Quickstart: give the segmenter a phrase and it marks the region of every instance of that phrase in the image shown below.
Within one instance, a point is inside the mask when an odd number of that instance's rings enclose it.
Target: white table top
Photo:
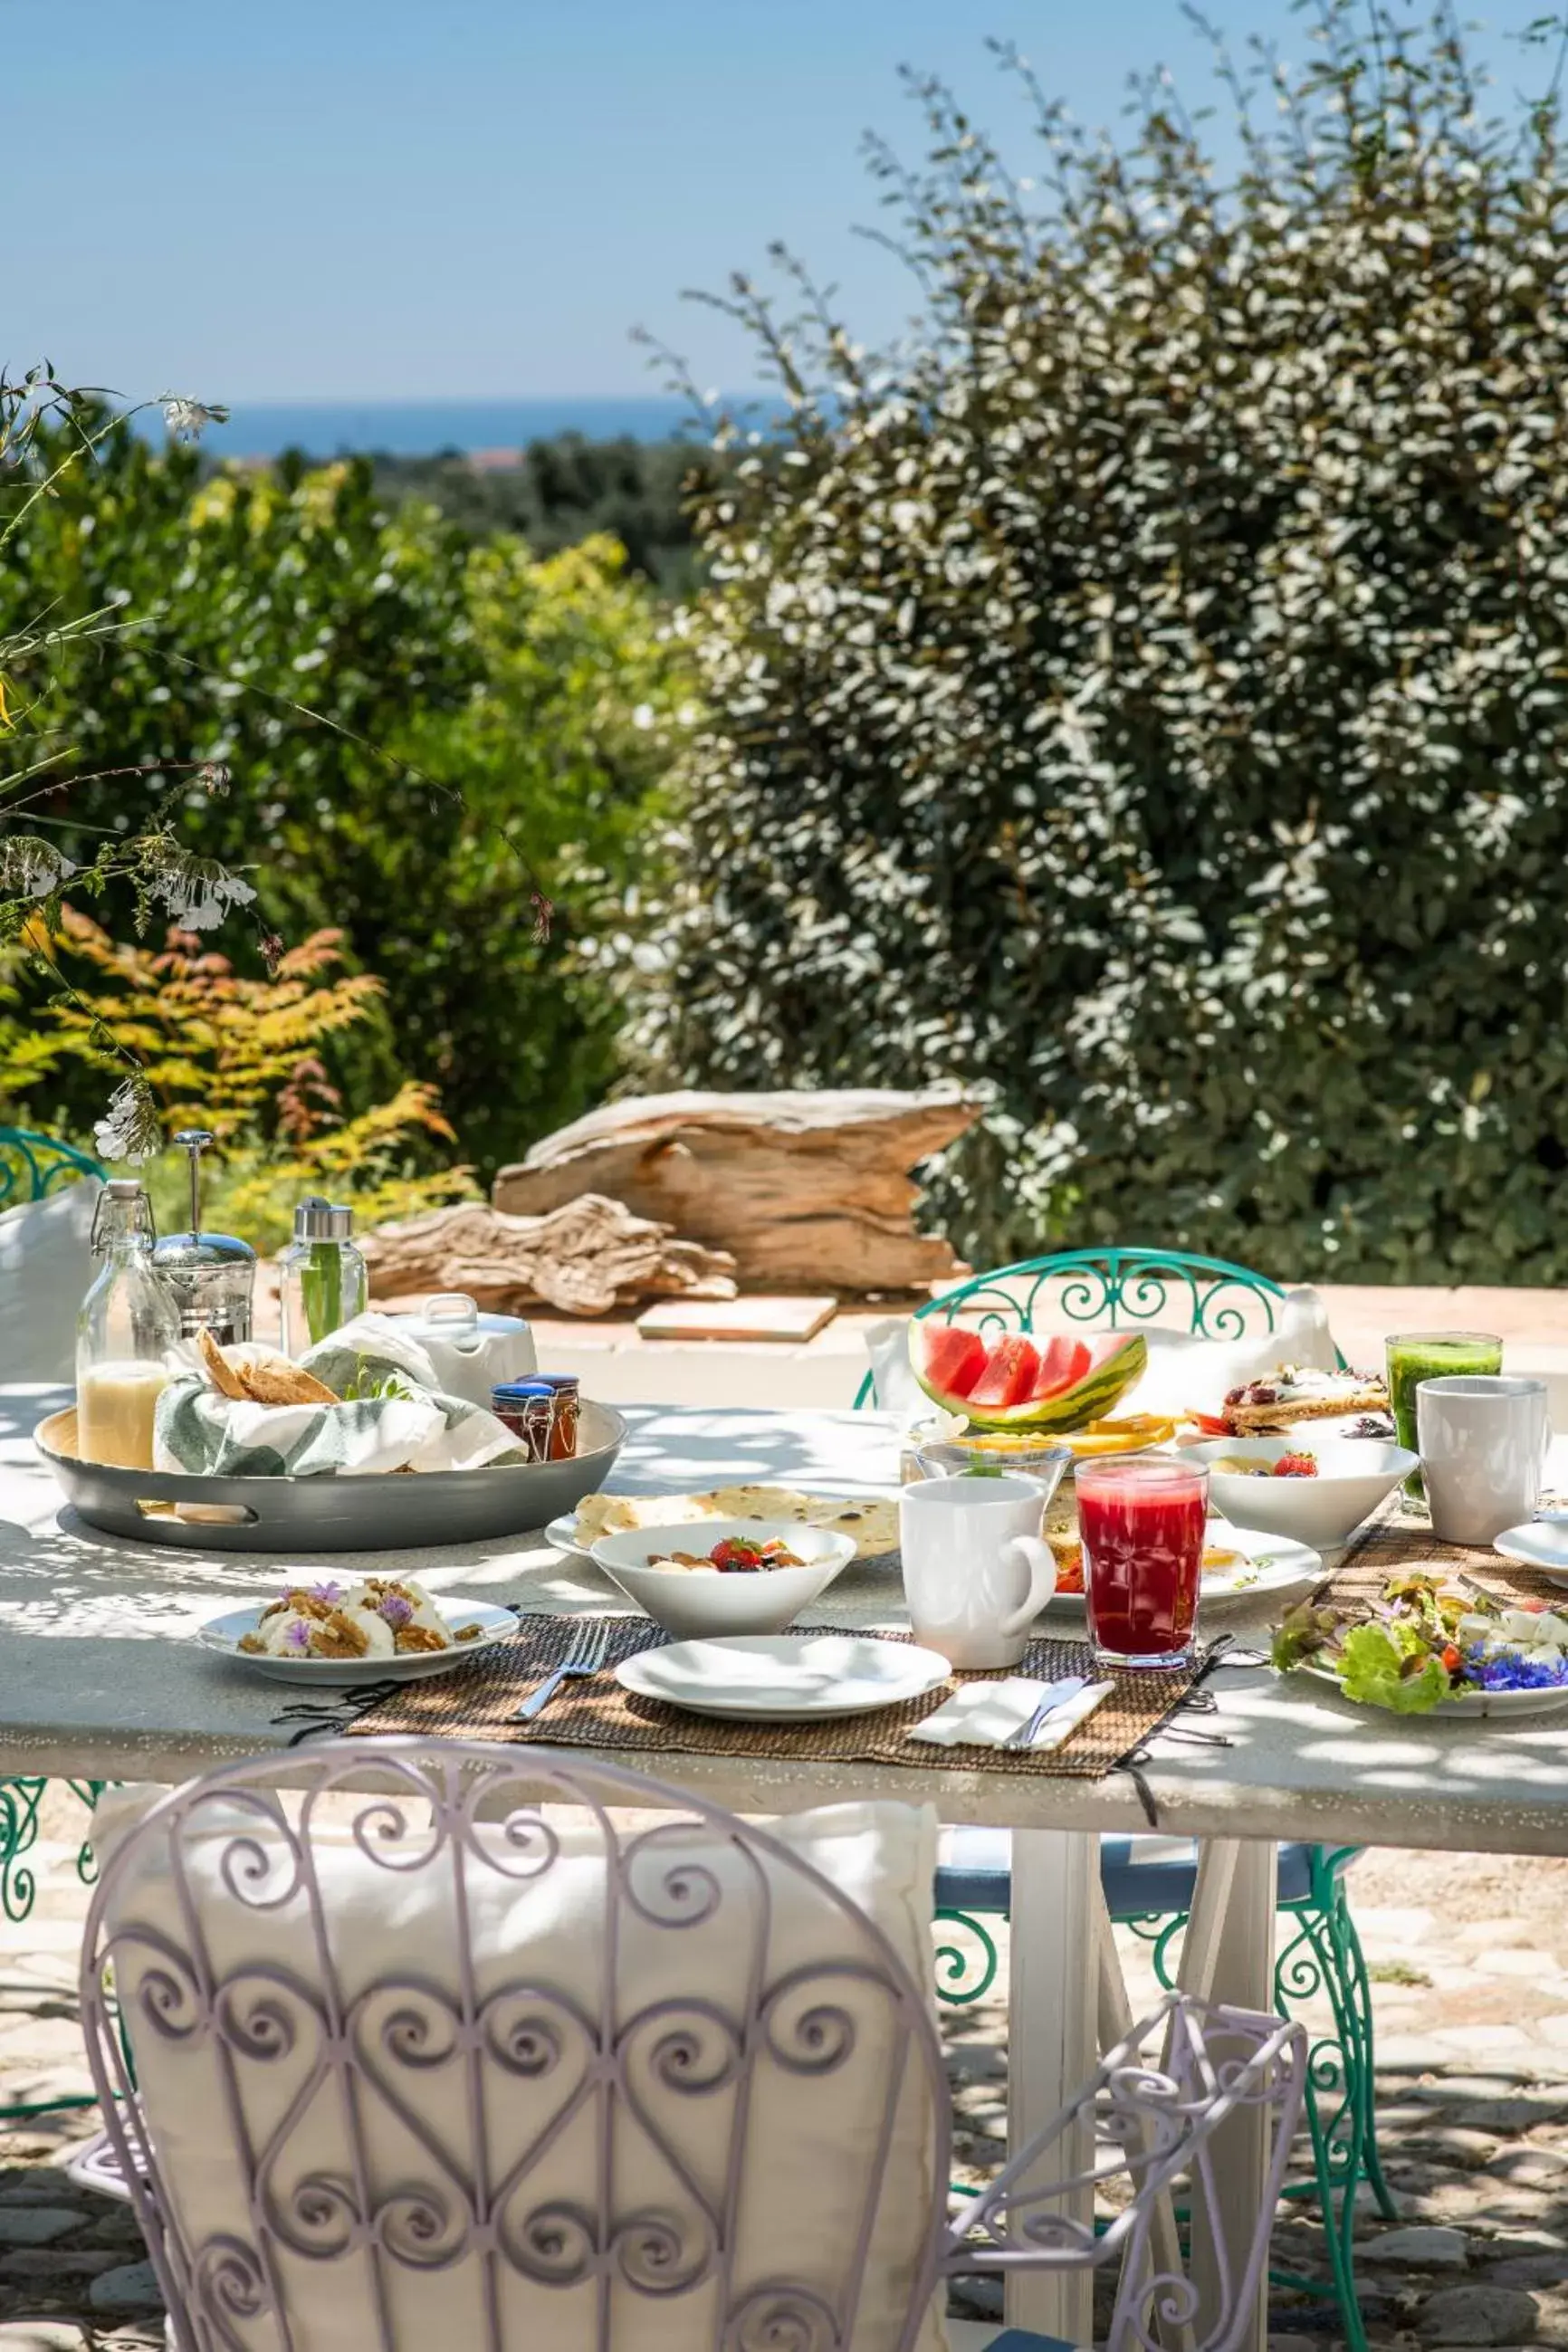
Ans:
[[[277,1591],[285,1567],[416,1575],[434,1590],[508,1601],[532,1610],[625,1606],[591,1564],[562,1558],[538,1534],[443,1550],[268,1559],[133,1544],[85,1527],[68,1510],[29,1442],[34,1423],[65,1401],[57,1390],[0,1388],[0,1772],[176,1780],[217,1761],[286,1744],[293,1725],[274,1718],[299,1694],[180,1638],[218,1610]],[[1197,1723],[1229,1738],[1227,1748],[1161,1738],[1145,1777],[1167,1832],[1568,1854],[1568,1713],[1505,1725],[1391,1718],[1351,1707],[1324,1687],[1257,1668],[1223,1669],[1211,1679],[1219,1711]],[[1095,1781],[989,1775],[931,1762],[909,1769],[627,1753],[620,1759],[749,1811],[787,1811],[857,1794],[931,1801],[945,1820],[1019,1827],[1142,1831],[1148,1823],[1127,1773]],[[757,1478],[848,1493],[887,1492],[898,1482],[897,1440],[891,1421],[874,1414],[632,1406],[632,1432],[613,1484],[652,1491]],[[849,1570],[813,1615],[825,1622],[896,1625],[906,1622],[896,1575],[870,1566]],[[1240,1632],[1258,1622],[1233,1612],[1224,1622]]]

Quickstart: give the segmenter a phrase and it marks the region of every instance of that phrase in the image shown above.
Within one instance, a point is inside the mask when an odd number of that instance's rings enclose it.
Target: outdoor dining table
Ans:
[[[1123,1769],[1097,1780],[999,1773],[953,1765],[933,1748],[910,1766],[661,1751],[650,1765],[659,1777],[742,1812],[770,1814],[858,1797],[930,1802],[945,1823],[986,1823],[1013,1831],[1008,2122],[1013,2146],[1046,2122],[1096,2063],[1103,1911],[1099,1891],[1097,1833],[1146,1831],[1145,1793],[1163,1832],[1201,1841],[1197,1890],[1184,1955],[1184,1980],[1219,2000],[1271,2007],[1276,1841],[1568,1854],[1568,1713],[1505,1724],[1383,1717],[1350,1706],[1326,1685],[1252,1664],[1215,1668],[1204,1729],[1225,1744],[1156,1735],[1139,1784]],[[136,1543],[88,1528],[65,1505],[30,1440],[36,1422],[68,1401],[57,1390],[0,1388],[0,1774],[176,1782],[220,1761],[284,1748],[299,1727],[281,1713],[294,1692],[186,1638],[218,1610],[276,1593],[284,1569],[419,1577],[430,1589],[567,1613],[624,1605],[591,1562],[552,1549],[542,1532],[444,1549],[271,1559]],[[653,1406],[626,1408],[630,1432],[612,1484],[627,1491],[673,1492],[744,1479],[854,1495],[889,1494],[899,1485],[899,1430],[891,1418],[873,1413]],[[1008,2320],[1082,2344],[1090,2339],[1088,2273],[1063,2272],[1009,2281]],[[907,1625],[897,1572],[858,1563],[810,1614],[810,1622],[867,1628]],[[1227,2221],[1243,2228],[1257,2206],[1262,2150],[1226,2168]],[[1225,1628],[1260,1633],[1267,1620],[1230,1612]],[[651,1759],[628,1749],[616,1760],[647,1770]]]

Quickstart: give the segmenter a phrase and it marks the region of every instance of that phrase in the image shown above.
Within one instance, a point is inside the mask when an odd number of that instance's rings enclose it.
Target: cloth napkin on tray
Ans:
[[[513,1433],[489,1412],[442,1392],[430,1357],[393,1318],[372,1313],[355,1318],[304,1353],[300,1365],[339,1393],[351,1386],[365,1391],[353,1402],[274,1406],[225,1398],[195,1373],[172,1381],[158,1402],[154,1437],[155,1469],[225,1476],[369,1475],[409,1466],[421,1472],[463,1470],[528,1459]],[[375,1396],[368,1391],[395,1380],[402,1392]]]
[[[941,1708],[911,1727],[907,1737],[943,1746],[975,1745],[1002,1748],[1027,1724],[1051,1685],[1036,1678],[1014,1675],[998,1681],[976,1681],[961,1685]],[[1054,1752],[1110,1695],[1114,1685],[1107,1681],[1089,1684],[1049,1714],[1028,1746],[1030,1754]]]

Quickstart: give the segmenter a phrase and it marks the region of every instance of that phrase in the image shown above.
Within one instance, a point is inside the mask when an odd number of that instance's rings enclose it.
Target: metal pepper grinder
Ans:
[[[257,1257],[252,1247],[236,1237],[200,1229],[200,1154],[216,1140],[210,1130],[182,1130],[174,1139],[189,1156],[190,1230],[163,1237],[152,1251],[153,1266],[178,1306],[183,1338],[193,1339],[203,1328],[210,1329],[220,1346],[250,1339]]]

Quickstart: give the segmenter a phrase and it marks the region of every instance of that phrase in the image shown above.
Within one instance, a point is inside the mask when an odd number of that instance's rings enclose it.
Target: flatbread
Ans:
[[[1389,1408],[1386,1389],[1380,1384],[1370,1384],[1348,1394],[1310,1399],[1282,1400],[1268,1404],[1225,1406],[1223,1416],[1229,1429],[1237,1434],[1286,1433],[1300,1423],[1377,1413],[1387,1414]]]
[[[890,1497],[848,1497],[815,1496],[784,1486],[743,1484],[680,1496],[635,1496],[598,1493],[583,1497],[576,1508],[577,1540],[589,1547],[602,1536],[649,1527],[691,1524],[705,1519],[736,1519],[802,1524],[853,1536],[858,1558],[884,1557],[898,1550],[899,1535],[898,1502]]]

